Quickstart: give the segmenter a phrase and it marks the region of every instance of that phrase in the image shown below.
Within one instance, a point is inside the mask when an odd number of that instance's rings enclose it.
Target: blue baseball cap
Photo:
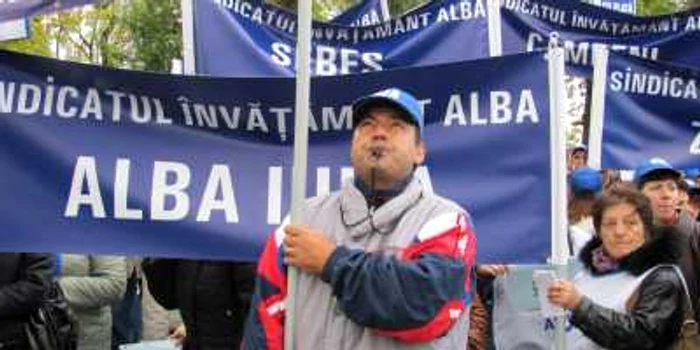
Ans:
[[[675,169],[673,167],[669,162],[664,159],[659,157],[648,159],[640,163],[635,170],[634,175],[634,182],[639,186],[643,185],[644,180],[653,173],[657,173],[666,172],[670,174],[676,178],[680,178],[681,174]]]
[[[578,192],[589,191],[595,193],[602,191],[603,187],[603,179],[601,174],[598,170],[588,167],[582,167],[572,171],[570,181],[571,190],[574,192]]]
[[[689,168],[684,171],[686,177],[693,178],[700,176],[700,169],[696,168]]]
[[[414,96],[407,92],[397,88],[389,88],[358,99],[352,104],[353,116],[353,128],[358,125],[361,120],[366,117],[370,109],[379,106],[385,106],[397,109],[401,111],[408,121],[417,126],[421,135],[423,134],[424,124],[424,116],[419,102]]]

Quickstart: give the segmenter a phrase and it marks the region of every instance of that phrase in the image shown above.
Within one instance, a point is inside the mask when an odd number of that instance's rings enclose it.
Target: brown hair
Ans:
[[[608,209],[613,206],[624,203],[632,205],[636,210],[642,220],[644,227],[645,236],[649,238],[653,225],[653,214],[649,199],[634,187],[624,183],[618,183],[611,186],[609,190],[605,191],[601,197],[596,201],[593,207],[593,219],[596,232],[600,232],[603,214]]]
[[[621,182],[621,179],[619,170],[609,169],[604,169],[602,172],[604,186],[604,190],[609,188],[615,184]]]
[[[576,192],[572,191],[569,199],[567,211],[568,211],[568,219],[570,224],[574,224],[587,217],[591,216],[594,203],[596,199],[595,193],[588,191]]]

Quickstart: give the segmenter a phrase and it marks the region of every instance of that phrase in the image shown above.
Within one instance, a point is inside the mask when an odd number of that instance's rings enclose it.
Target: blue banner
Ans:
[[[348,27],[314,22],[311,61],[311,74],[323,76],[380,71],[385,69],[446,63],[488,57],[488,39],[485,0],[448,0],[432,2],[403,16],[378,25],[362,27]],[[215,76],[258,76],[277,77],[294,75],[296,38],[296,16],[272,6],[246,0],[227,1],[219,0],[200,0],[195,2],[195,43],[196,73]]]
[[[0,249],[8,251],[45,251],[254,260],[261,250],[264,239],[283,219],[289,200],[292,158],[294,82],[292,78],[210,78],[173,76],[114,70],[0,51],[0,192],[0,220],[3,224]],[[448,196],[471,211],[478,235],[480,261],[530,263],[543,262],[550,251],[550,218],[549,103],[546,62],[540,52],[486,60],[350,76],[315,78],[312,82],[312,107],[310,112],[309,196],[339,188],[342,179],[353,175],[349,159],[352,100],[392,84],[412,92],[423,102],[426,113],[427,166],[418,172],[436,192]]]
[[[367,26],[379,24],[390,19],[390,13],[389,15],[387,0],[364,0],[332,19],[332,23],[339,25],[350,26]]]
[[[25,17],[68,9],[74,7],[81,6],[98,2],[98,0],[0,0],[0,22]]]
[[[611,50],[655,60],[669,61],[696,66],[700,64],[700,9],[663,16],[647,17],[639,17],[608,10],[573,0],[504,0],[501,10],[503,53],[507,54],[531,51],[547,47],[550,34],[557,33],[566,51],[567,69],[574,74],[588,76],[591,71],[593,55],[593,44],[598,43],[607,45]]]
[[[678,168],[696,168],[700,166],[700,99],[699,95],[700,70],[611,53],[608,62],[607,82],[605,88],[605,99],[601,162],[602,168],[633,169],[643,160],[653,157],[662,157]]]

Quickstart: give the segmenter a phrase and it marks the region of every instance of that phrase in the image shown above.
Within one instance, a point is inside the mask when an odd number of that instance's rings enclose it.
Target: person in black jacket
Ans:
[[[24,329],[31,313],[39,307],[44,299],[49,289],[54,268],[53,256],[46,254],[23,253],[0,253],[0,349],[7,350],[26,350],[28,347],[26,335]]]
[[[674,226],[678,231],[679,235],[684,241],[681,248],[681,255],[677,263],[683,272],[689,289],[696,321],[700,322],[700,223],[686,211],[678,209],[679,195],[679,181],[681,181],[681,173],[675,169],[669,162],[661,158],[657,157],[642,161],[635,170],[634,180],[637,187],[650,201],[654,216],[654,220],[657,225],[667,225]]]
[[[142,264],[150,291],[157,302],[167,309],[179,309],[186,329],[186,334],[183,344],[183,350],[222,350],[238,349],[240,345],[245,317],[248,311],[254,286],[255,264],[215,261],[168,259],[145,259]]]
[[[593,212],[594,226],[598,235],[583,248],[579,256],[584,265],[584,270],[572,282],[557,279],[547,290],[549,301],[572,312],[571,322],[577,329],[569,333],[567,345],[576,349],[585,349],[603,347],[609,349],[668,349],[677,337],[683,318],[683,313],[687,298],[680,271],[671,266],[680,254],[680,237],[673,226],[653,226],[653,216],[649,201],[643,194],[633,188],[620,185],[614,187],[595,202]]]

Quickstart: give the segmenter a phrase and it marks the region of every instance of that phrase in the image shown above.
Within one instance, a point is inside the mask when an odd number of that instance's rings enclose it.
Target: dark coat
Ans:
[[[674,226],[678,229],[683,241],[681,245],[681,255],[678,264],[683,272],[684,276],[689,288],[694,311],[696,321],[700,322],[700,223],[698,222],[686,212],[682,211],[679,216],[679,222]]]
[[[637,350],[650,349],[667,349],[677,337],[682,321],[686,295],[681,280],[673,268],[662,267],[652,272],[642,281],[633,297],[628,313],[622,313],[597,305],[585,296],[579,306],[573,311],[571,322],[583,332],[587,337],[603,347],[611,349],[633,349]],[[674,227],[656,228],[650,239],[641,247],[620,261],[619,268],[636,276],[659,264],[675,264],[680,254],[680,242],[678,233]],[[597,238],[593,238],[582,250],[580,256],[585,268],[595,275],[599,273],[592,264],[592,251],[603,243]]]
[[[142,265],[147,277],[148,286],[155,299],[166,309],[180,309],[187,333],[183,350],[224,350],[239,349],[242,335],[244,322],[249,306],[254,286],[255,268],[253,264],[225,262],[166,259],[145,259]]]
[[[21,348],[26,339],[24,335],[24,325],[28,320],[31,313],[40,306],[50,286],[54,265],[53,256],[46,254],[22,253],[0,253],[0,343],[3,349]]]

